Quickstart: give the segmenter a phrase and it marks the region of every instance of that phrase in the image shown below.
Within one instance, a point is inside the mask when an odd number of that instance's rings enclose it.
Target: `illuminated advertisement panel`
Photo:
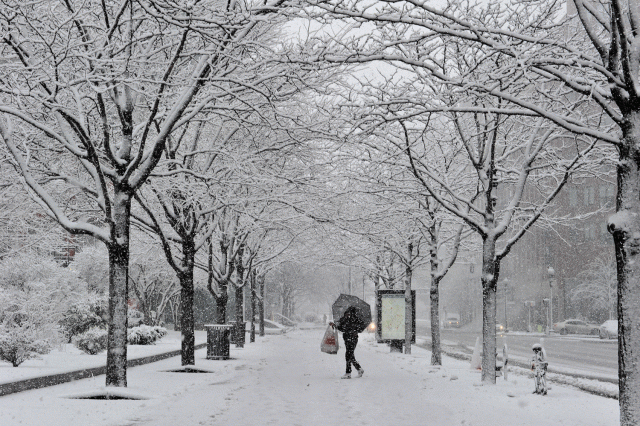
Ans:
[[[404,290],[378,290],[377,299],[377,342],[389,342],[395,340],[405,340],[405,305],[406,307]],[[415,342],[415,291],[412,291],[412,315],[413,319],[412,324],[412,342]]]

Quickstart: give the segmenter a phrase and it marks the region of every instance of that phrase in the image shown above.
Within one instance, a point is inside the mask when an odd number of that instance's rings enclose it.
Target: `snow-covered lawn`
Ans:
[[[231,345],[231,361],[205,360],[206,350],[196,352],[196,366],[213,373],[190,374],[165,372],[180,365],[179,357],[128,369],[129,392],[146,400],[87,400],[65,398],[86,394],[104,386],[104,376],[0,397],[0,426],[41,425],[160,426],[191,425],[259,426],[274,424],[285,426],[305,425],[385,425],[548,426],[613,426],[619,424],[618,401],[592,395],[567,386],[552,384],[548,396],[533,395],[533,379],[512,373],[506,382],[500,377],[496,385],[481,385],[479,372],[470,370],[468,362],[444,357],[442,368],[430,366],[430,352],[414,345],[411,355],[390,353],[388,345],[376,344],[372,334],[362,334],[355,354],[365,370],[364,378],[340,381],[344,368],[344,346],[337,356],[320,353],[319,345],[324,330],[295,330],[283,335],[264,337],[240,350]],[[31,370],[46,369],[31,365]]]
[[[106,352],[93,355],[86,354],[71,344],[65,344],[55,348],[48,354],[35,359],[27,360],[18,367],[13,368],[11,364],[4,362],[0,362],[0,384],[18,380],[78,370],[87,368],[98,367],[106,365]],[[180,332],[168,331],[168,334],[154,345],[129,345],[127,351],[128,359],[133,359],[181,349],[181,337]],[[196,331],[196,344],[206,342],[206,331]]]

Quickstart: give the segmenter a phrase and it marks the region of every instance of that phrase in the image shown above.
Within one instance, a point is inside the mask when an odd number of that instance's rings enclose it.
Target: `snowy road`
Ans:
[[[205,350],[196,353],[196,367],[209,370],[211,374],[169,373],[165,371],[179,366],[179,357],[129,369],[129,392],[147,398],[143,400],[95,400],[67,399],[67,395],[82,395],[104,384],[104,376],[37,390],[0,397],[0,426],[60,426],[64,425],[99,426],[165,426],[188,425],[252,426],[273,425],[291,426],[362,425],[390,426],[400,424],[412,425],[519,426],[559,425],[568,426],[614,426],[619,424],[618,401],[583,393],[571,387],[553,385],[548,396],[531,395],[532,381],[527,377],[513,374],[509,381],[499,380],[496,385],[480,386],[479,373],[469,368],[469,363],[445,357],[441,367],[430,366],[430,352],[414,346],[412,355],[391,353],[387,345],[374,343],[372,334],[362,334],[356,355],[366,372],[362,379],[340,380],[344,367],[344,348],[335,356],[320,353],[319,344],[324,330],[295,330],[283,336],[266,336],[240,350],[233,347],[229,361],[204,360]]]
[[[564,371],[573,370],[617,380],[618,369],[617,360],[617,340],[602,340],[593,337],[567,336],[552,335],[543,337],[544,343],[551,366],[555,369]],[[540,342],[541,336],[513,333],[497,335],[497,344],[500,349],[506,340],[508,345],[510,357],[528,361],[531,356],[531,344]],[[481,332],[472,332],[462,329],[442,329],[441,334],[441,340],[469,348],[473,348],[476,338],[481,336]],[[426,327],[417,326],[417,335],[430,340],[429,331]]]

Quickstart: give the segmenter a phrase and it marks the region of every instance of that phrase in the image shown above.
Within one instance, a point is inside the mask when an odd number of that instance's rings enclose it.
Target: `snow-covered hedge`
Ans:
[[[32,329],[28,327],[14,326],[0,326],[0,360],[11,363],[13,367],[17,367],[26,360],[37,357],[40,354],[46,354],[50,352],[52,345],[48,339],[43,339]]]
[[[72,342],[76,347],[86,353],[94,355],[107,349],[107,331],[106,329],[94,327],[80,334],[73,337]]]
[[[153,326],[141,325],[136,327],[129,329],[127,338],[128,344],[133,345],[146,345],[155,344],[155,342],[163,337],[167,334],[166,328],[158,326]]]
[[[89,300],[84,303],[79,303],[72,306],[63,314],[63,318],[59,321],[62,331],[69,342],[71,342],[73,337],[83,333],[92,328],[106,328],[107,324],[106,301],[100,299],[95,295],[93,300]]]

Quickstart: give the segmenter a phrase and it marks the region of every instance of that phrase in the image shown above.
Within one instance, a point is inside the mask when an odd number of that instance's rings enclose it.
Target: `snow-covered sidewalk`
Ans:
[[[180,366],[179,357],[129,369],[128,376],[130,394],[147,398],[140,400],[90,400],[65,398],[71,395],[81,395],[104,386],[104,376],[11,395],[0,398],[0,424],[4,426],[23,425],[71,425],[140,426],[209,425],[258,426],[274,424],[286,426],[305,425],[414,425],[519,426],[536,425],[614,426],[619,424],[618,401],[588,394],[569,387],[553,384],[548,396],[532,395],[533,382],[530,378],[512,374],[508,382],[500,378],[495,386],[480,386],[480,374],[469,369],[469,363],[445,357],[441,368],[430,366],[430,352],[414,346],[411,355],[390,353],[387,345],[374,343],[373,335],[362,334],[355,355],[365,370],[364,378],[341,381],[344,368],[344,347],[337,356],[320,353],[319,345],[324,330],[294,330],[282,336],[266,336],[240,349],[231,348],[231,361],[205,360],[206,350],[196,352],[196,367],[209,370],[211,374],[170,373],[165,371]]]

